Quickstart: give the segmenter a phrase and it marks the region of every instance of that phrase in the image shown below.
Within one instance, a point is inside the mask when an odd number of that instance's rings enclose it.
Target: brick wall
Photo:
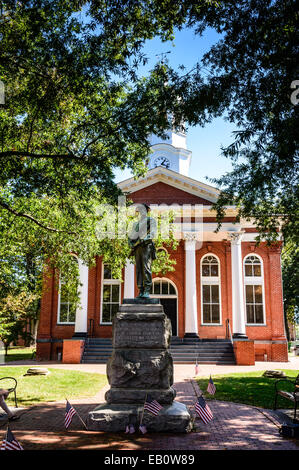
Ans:
[[[203,242],[202,246],[196,253],[196,260],[197,270],[196,274],[197,278],[197,302],[198,314],[199,336],[200,338],[217,339],[224,339],[226,336],[226,321],[228,318],[232,322],[231,311],[231,283],[230,279],[231,271],[231,264],[230,251],[228,254],[226,244],[223,242]],[[220,264],[220,297],[221,319],[221,325],[202,325],[202,312],[201,305],[202,301],[201,282],[201,261],[204,256],[212,253],[218,257]]]
[[[230,242],[224,240],[220,242],[203,242],[202,246],[196,252],[197,278],[197,287],[198,329],[200,338],[226,338],[226,322],[228,318],[233,332],[232,315],[231,255]],[[258,247],[252,242],[242,242],[242,256],[257,253],[263,260],[266,325],[246,326],[246,334],[250,340],[261,341],[254,344],[255,358],[262,361],[265,353],[269,360],[287,360],[287,346],[284,327],[283,315],[280,246],[268,248],[263,242]],[[62,347],[62,340],[72,338],[74,331],[74,325],[57,325],[58,294],[58,275],[54,270],[45,269],[43,285],[43,293],[38,334],[38,339],[42,341],[37,344],[37,355],[47,359],[56,358],[58,352]],[[221,301],[221,325],[213,326],[203,326],[201,320],[201,281],[200,262],[203,256],[209,253],[214,254],[220,259]],[[163,183],[158,183],[131,194],[130,198],[135,202],[146,202],[154,204],[204,204],[211,203],[198,197]],[[93,336],[98,337],[112,337],[112,326],[100,324],[102,262],[101,258],[97,258],[95,266],[90,269],[89,274],[88,297],[88,328],[93,325]],[[185,331],[185,254],[184,243],[182,240],[177,250],[171,253],[176,262],[177,271],[168,273],[165,277],[171,280],[176,286],[178,294],[178,335],[183,338]],[[121,298],[123,298],[123,284]],[[135,294],[137,289],[135,282]]]
[[[177,204],[181,205],[186,204],[194,204],[211,205],[211,202],[182,190],[181,190],[162,182],[158,182],[140,190],[130,193],[129,197],[134,203],[161,204],[165,204],[169,205],[173,204]]]
[[[62,351],[62,340],[73,336],[74,332],[74,325],[58,325],[57,322],[58,300],[58,272],[46,266],[45,267],[43,277],[43,293],[41,303],[41,310],[38,328],[36,354],[38,358],[48,360],[57,360],[57,353]]]
[[[83,354],[85,341],[83,340],[64,340],[63,343],[63,351],[62,362],[65,363],[75,364],[76,363],[80,363]]]
[[[277,362],[288,362],[288,347],[287,342],[283,342],[285,343],[272,343],[271,348],[271,360]]]
[[[255,363],[255,358],[254,341],[248,340],[243,340],[241,341],[234,341],[234,351],[237,365],[254,365]]]

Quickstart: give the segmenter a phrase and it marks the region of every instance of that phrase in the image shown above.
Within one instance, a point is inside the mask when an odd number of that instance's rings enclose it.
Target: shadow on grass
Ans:
[[[18,361],[33,361],[32,354],[10,354],[12,355],[4,356],[5,364],[8,363]]]
[[[245,373],[226,375],[221,376],[219,375],[211,377],[216,387],[216,391],[215,395],[210,395],[207,390],[209,378],[202,378],[196,379],[199,387],[207,399],[214,399],[222,401],[227,401],[249,405],[268,409],[272,409],[274,405],[275,393],[275,383],[278,379],[263,377],[263,371],[259,372]],[[293,403],[279,396],[278,401],[278,408],[293,408]],[[279,388],[284,390],[293,391],[293,385],[285,381],[279,383]],[[284,371],[290,380],[294,380],[299,371],[288,370]]]
[[[90,398],[96,395],[107,383],[107,378],[102,374],[50,368],[48,370],[50,373],[46,375],[26,375],[28,367],[20,366],[13,367],[6,367],[0,368],[0,377],[14,377],[17,381],[17,401],[20,406],[33,406],[37,404],[49,402],[56,402],[63,401],[67,397],[70,399],[76,399],[76,397],[85,398]],[[7,401],[8,406],[13,405],[14,401],[13,394],[10,394]],[[9,388],[9,385],[5,385],[5,381],[3,381],[2,388]]]

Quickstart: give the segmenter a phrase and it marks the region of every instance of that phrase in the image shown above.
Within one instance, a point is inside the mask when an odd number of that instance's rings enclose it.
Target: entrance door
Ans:
[[[160,301],[164,308],[164,311],[171,321],[172,329],[172,336],[177,336],[177,299],[175,298],[160,298]]]
[[[163,305],[165,313],[169,318],[171,322],[172,328],[172,336],[177,336],[177,293],[175,285],[167,279],[157,278],[153,279],[152,292],[151,297],[155,298],[159,298],[162,305]]]

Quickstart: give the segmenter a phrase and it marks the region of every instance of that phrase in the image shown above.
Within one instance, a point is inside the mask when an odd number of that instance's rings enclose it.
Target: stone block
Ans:
[[[174,401],[171,405],[165,406],[156,416],[146,411],[144,414],[142,423],[146,426],[148,432],[167,432],[184,433],[192,431],[192,421],[190,417],[189,411],[185,405],[179,402]]]
[[[113,404],[111,405],[106,403],[98,406],[93,411],[89,412],[87,420],[87,426],[88,430],[100,431],[109,432],[125,432],[126,427],[130,420],[131,421],[138,422],[138,417],[142,411],[142,407],[126,404]]]
[[[150,389],[155,388],[168,389],[173,383],[173,362],[171,354],[168,350],[157,349],[153,350],[143,349],[114,349],[107,365],[107,375],[109,383],[111,387],[124,388],[133,388]]]
[[[149,390],[141,389],[130,389],[112,388],[105,393],[105,399],[109,404],[113,403],[134,404],[143,406],[145,399],[147,393],[150,392],[151,397],[156,400],[162,405],[168,405],[172,403],[176,396],[176,392],[171,386],[167,389],[153,389]]]
[[[157,298],[124,298],[122,303],[123,305],[127,304],[132,305],[149,305],[160,304],[160,300]]]
[[[104,404],[99,406],[88,415],[87,425],[89,430],[109,432],[125,432],[126,427],[129,422],[135,425],[136,432],[142,417],[143,407],[139,406],[120,404]],[[156,416],[146,411],[144,412],[142,422],[146,427],[149,432],[165,432],[186,433],[191,431],[192,427],[192,421],[190,415],[186,406],[179,402],[174,402],[170,405],[164,406]]]
[[[171,338],[171,323],[168,317],[162,312],[153,313],[135,312],[120,312],[115,317],[113,325],[113,334],[112,343],[113,347],[119,349],[131,348],[165,349],[169,349]]]
[[[131,304],[133,305],[123,305],[119,306],[119,312],[132,313],[141,313],[141,312],[150,314],[155,313],[164,313],[163,306],[160,304],[147,305],[147,304],[140,305],[136,304]]]

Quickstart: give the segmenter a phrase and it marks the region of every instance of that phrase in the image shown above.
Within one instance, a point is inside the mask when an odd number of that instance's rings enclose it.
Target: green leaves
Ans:
[[[124,264],[127,254],[125,242],[117,240],[98,240],[96,236],[97,219],[96,208],[99,204],[116,202],[119,192],[113,180],[115,168],[131,168],[137,176],[144,175],[146,158],[149,152],[148,136],[152,133],[161,132],[168,124],[164,111],[170,106],[170,100],[165,93],[165,68],[158,66],[147,80],[137,79],[136,70],[143,58],[140,49],[145,40],[160,34],[164,39],[171,35],[176,16],[172,13],[172,19],[166,22],[164,16],[171,2],[130,2],[119,9],[119,2],[113,1],[73,2],[64,0],[20,3],[2,2],[0,76],[5,85],[6,104],[0,108],[0,187],[1,261],[7,270],[16,250],[22,260],[28,253],[41,264],[47,260],[61,272],[67,273],[70,261],[69,253],[75,253],[87,263],[91,264],[96,256],[103,256],[119,272]],[[12,271],[4,276],[5,292],[11,290],[16,282]],[[176,13],[181,9],[178,2],[172,9]],[[41,279],[40,266],[36,278]]]
[[[37,298],[34,294],[29,293],[22,291],[17,295],[8,294],[5,298],[0,300],[0,336],[5,346],[6,350],[11,342],[17,341],[20,336],[25,340],[30,340],[31,336],[29,332],[26,331],[26,325],[28,320],[34,317],[34,309]]]
[[[188,19],[189,23],[201,32],[208,27],[212,27],[222,34],[221,39],[204,55],[203,64],[210,69],[210,82],[206,86],[209,94],[216,79],[221,93],[211,97],[211,101],[216,107],[217,112],[226,110],[227,119],[238,126],[232,144],[221,151],[224,156],[231,159],[233,164],[233,171],[214,181],[224,192],[216,206],[220,220],[225,205],[236,204],[239,208],[239,217],[254,218],[262,237],[274,241],[277,236],[277,230],[280,225],[284,235],[298,237],[298,152],[297,109],[290,101],[290,86],[292,81],[298,74],[295,25],[297,18],[294,0],[282,2],[275,1],[221,2],[217,7],[206,5],[198,11],[192,10]],[[202,96],[202,86],[197,88],[198,99]],[[208,111],[211,116],[212,106]],[[201,122],[199,118],[194,122]]]
[[[112,260],[118,272],[123,264],[126,250],[122,243],[95,239],[96,218],[93,211],[97,204],[105,202],[115,203],[119,192],[113,180],[114,168],[131,168],[136,177],[145,174],[145,163],[149,150],[148,138],[152,133],[162,136],[169,124],[168,116],[173,114],[175,126],[184,121],[192,125],[204,125],[223,113],[238,128],[232,143],[222,154],[233,161],[233,171],[214,182],[224,190],[216,205],[219,223],[227,205],[235,204],[239,210],[239,217],[254,218],[261,236],[272,242],[276,238],[279,223],[286,238],[298,239],[298,139],[297,108],[290,101],[290,83],[298,76],[296,26],[298,20],[294,1],[255,0],[234,2],[151,0],[121,2],[114,0],[100,0],[73,2],[65,0],[31,2],[2,2],[1,23],[0,79],[5,83],[5,105],[0,107],[0,207],[3,253],[11,254],[9,244],[23,252],[28,242],[41,247],[42,256],[53,259],[62,270],[69,252],[75,252],[88,262],[98,253]],[[145,60],[142,47],[147,40],[158,36],[163,40],[172,39],[175,29],[190,26],[200,35],[209,27],[221,34],[221,38],[190,71],[171,69],[165,60],[157,64],[146,78],[139,78],[139,67]]]

